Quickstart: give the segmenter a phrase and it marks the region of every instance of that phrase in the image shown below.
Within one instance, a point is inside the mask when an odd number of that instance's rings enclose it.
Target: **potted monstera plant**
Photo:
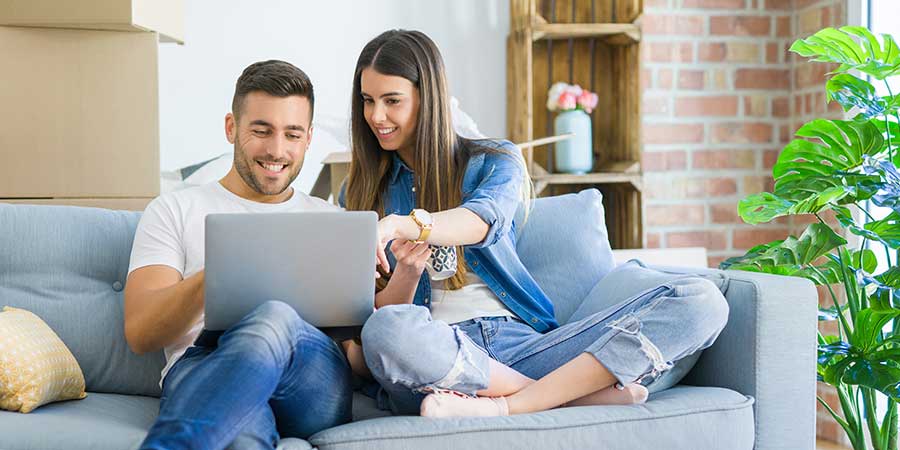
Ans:
[[[826,81],[827,100],[840,103],[850,120],[815,119],[803,125],[796,133],[797,137],[782,150],[773,169],[774,191],[750,195],[739,203],[738,210],[745,223],[761,224],[783,216],[811,214],[817,218],[801,234],[754,247],[744,255],[723,261],[722,268],[805,277],[826,288],[834,306],[820,309],[819,321],[837,321],[837,334],[818,334],[817,378],[836,389],[841,415],[819,397],[819,401],[847,433],[854,449],[898,450],[898,403],[900,399],[900,255],[900,149],[900,96],[891,92],[886,80],[900,73],[900,48],[889,34],[879,39],[863,27],[844,27],[839,29],[827,28],[793,43],[790,50],[815,62],[836,64]],[[872,214],[870,205],[880,206],[887,215]],[[888,86],[881,96],[872,83]],[[829,223],[828,210],[837,220]]]

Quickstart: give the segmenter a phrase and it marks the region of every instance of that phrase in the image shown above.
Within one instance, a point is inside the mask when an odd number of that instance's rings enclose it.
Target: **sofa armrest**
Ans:
[[[739,271],[726,271],[729,281],[725,294],[730,309],[729,322],[713,346],[705,350],[695,366],[684,380],[684,384],[725,387],[755,398],[756,450],[783,449],[811,450],[815,447],[816,387],[815,379],[817,314],[818,296],[814,285],[806,279]]]

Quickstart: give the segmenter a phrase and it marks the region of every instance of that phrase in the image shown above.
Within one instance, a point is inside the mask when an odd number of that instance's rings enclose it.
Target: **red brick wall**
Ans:
[[[790,126],[791,68],[784,51],[792,40],[793,7],[790,1],[734,0],[646,0],[645,5],[643,52],[643,127],[647,247],[703,246],[708,249],[710,265],[716,265],[724,258],[740,254],[751,245],[771,238],[783,238],[788,230],[786,223],[754,227],[742,224],[736,212],[737,201],[747,195],[771,187],[770,170]]]
[[[825,106],[824,84],[827,66],[808,63],[786,51],[792,42],[827,26],[840,26],[847,22],[847,0],[645,0],[642,82],[643,89],[643,155],[646,246],[652,248],[698,246],[707,247],[711,267],[728,257],[739,255],[754,245],[783,238],[806,220],[781,220],[753,227],[742,222],[736,211],[738,201],[747,195],[772,189],[771,169],[781,148],[792,139],[794,130],[813,117],[840,117],[839,108]],[[819,406],[817,432],[821,438],[843,441],[843,432]],[[819,394],[831,404],[838,403],[831,390],[820,386]]]

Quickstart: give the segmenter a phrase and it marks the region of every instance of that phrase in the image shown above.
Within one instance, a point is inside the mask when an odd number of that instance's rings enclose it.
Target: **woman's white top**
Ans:
[[[470,270],[466,275],[466,284],[458,290],[445,290],[445,281],[432,281],[432,292],[431,315],[434,320],[441,320],[449,324],[461,322],[475,318],[483,317],[514,316],[489,288],[480,277]]]

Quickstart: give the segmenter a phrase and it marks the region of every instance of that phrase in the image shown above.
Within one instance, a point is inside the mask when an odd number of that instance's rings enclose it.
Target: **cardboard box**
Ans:
[[[87,198],[77,199],[57,198],[59,199],[19,199],[15,200],[5,199],[0,199],[0,203],[40,205],[51,205],[74,206],[102,208],[116,210],[120,210],[143,211],[153,198],[121,198],[91,199]]]
[[[0,198],[54,198],[155,197],[159,191],[159,141],[158,44],[156,33],[140,33],[0,27],[0,56],[6,61],[0,91]]]
[[[184,0],[1,0],[0,5],[0,25],[100,30],[158,32],[162,41],[184,43]]]

